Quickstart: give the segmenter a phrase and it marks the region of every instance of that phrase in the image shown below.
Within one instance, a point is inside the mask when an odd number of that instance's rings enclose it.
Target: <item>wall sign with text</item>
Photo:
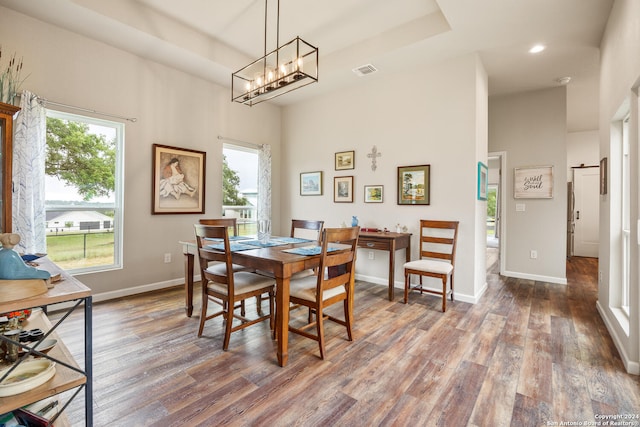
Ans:
[[[538,167],[526,167],[514,169],[514,198],[553,198],[553,166],[542,166]]]

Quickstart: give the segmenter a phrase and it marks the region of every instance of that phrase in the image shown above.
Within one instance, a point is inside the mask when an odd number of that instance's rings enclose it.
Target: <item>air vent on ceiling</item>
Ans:
[[[378,71],[372,64],[367,64],[362,66],[355,68],[352,70],[355,74],[359,76],[363,76],[371,74]]]

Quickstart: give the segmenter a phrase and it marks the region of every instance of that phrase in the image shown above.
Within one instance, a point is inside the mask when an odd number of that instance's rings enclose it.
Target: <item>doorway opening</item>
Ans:
[[[505,177],[503,172],[506,168],[506,152],[493,152],[488,154],[488,183],[486,225],[487,232],[486,241],[486,262],[487,270],[501,275],[505,270],[503,252],[505,249],[505,239],[506,227],[505,220],[506,216],[504,210],[503,197],[504,189],[506,188]]]
[[[499,186],[496,184],[491,184],[488,186],[487,203],[487,246],[498,248],[498,240],[500,236],[498,224],[498,196]]]

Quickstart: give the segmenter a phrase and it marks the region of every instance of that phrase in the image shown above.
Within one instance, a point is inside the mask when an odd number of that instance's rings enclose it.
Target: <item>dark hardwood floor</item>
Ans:
[[[575,257],[567,263],[568,286],[500,277],[495,263],[488,270],[488,290],[477,305],[454,301],[445,313],[440,312],[441,300],[436,296],[411,293],[409,305],[402,304],[399,289],[394,303],[387,300],[387,287],[361,282],[356,283],[354,342],[347,342],[345,328],[327,321],[326,326],[328,360],[321,361],[316,342],[290,333],[289,364],[283,369],[276,364],[275,347],[266,322],[232,334],[229,351],[222,351],[222,320],[218,318],[207,323],[203,338],[196,338],[199,316],[188,318],[184,315],[182,287],[96,304],[94,308],[94,426],[197,426],[232,425],[271,426],[546,426],[569,422],[595,422],[597,414],[640,414],[640,378],[627,374],[595,306],[597,295],[597,259]],[[82,354],[82,317],[73,315],[60,332],[74,354]],[[74,400],[67,413],[73,425],[84,425],[83,402]],[[291,313],[299,319],[307,316],[303,309]]]

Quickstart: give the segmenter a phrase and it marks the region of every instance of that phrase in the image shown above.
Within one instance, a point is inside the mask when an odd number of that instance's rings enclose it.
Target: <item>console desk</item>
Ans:
[[[394,296],[394,283],[395,261],[395,252],[401,249],[405,249],[405,258],[406,262],[410,261],[411,245],[410,246],[411,233],[379,232],[375,232],[361,231],[359,235],[358,247],[364,249],[377,250],[381,250],[389,252],[389,300],[393,302]]]

